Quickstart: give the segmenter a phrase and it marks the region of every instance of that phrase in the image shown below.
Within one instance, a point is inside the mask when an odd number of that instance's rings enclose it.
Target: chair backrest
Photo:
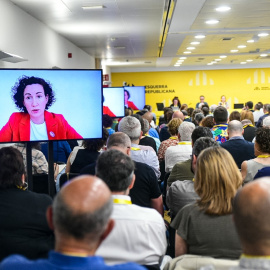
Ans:
[[[49,195],[49,191],[48,174],[34,174],[32,175],[33,185],[33,192],[47,194]],[[54,194],[52,194],[53,197],[56,193],[56,190],[54,185],[54,190],[55,190]]]
[[[71,180],[75,177],[79,175],[78,173],[64,173],[60,176],[59,183],[60,188],[67,182]]]

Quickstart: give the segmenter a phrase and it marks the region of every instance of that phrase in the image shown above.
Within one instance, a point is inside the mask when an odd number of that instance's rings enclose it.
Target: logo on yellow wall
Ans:
[[[257,71],[259,70],[255,70],[253,74],[253,78],[251,78],[251,77],[247,79],[247,84],[263,84],[268,83],[266,84],[270,83],[270,76],[266,75],[264,71],[263,70]]]
[[[209,85],[214,85],[214,80],[210,78],[210,79],[207,78],[207,74],[204,72],[197,72],[196,75],[195,80],[193,79],[192,78],[189,82],[189,86],[193,86],[194,85],[194,81],[195,81],[195,85],[197,86],[206,85],[204,86]]]

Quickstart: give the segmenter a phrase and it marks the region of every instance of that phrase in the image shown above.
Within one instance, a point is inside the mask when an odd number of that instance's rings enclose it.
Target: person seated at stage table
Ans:
[[[205,102],[205,98],[202,94],[200,97],[200,102],[197,103],[195,108],[197,109],[201,109],[201,106],[204,105],[209,105],[207,104],[209,103]]]
[[[173,111],[177,111],[180,110],[181,106],[181,103],[178,97],[176,96],[174,97],[172,102],[173,102],[170,106],[170,107]]]
[[[227,101],[226,102],[226,97],[227,96],[223,95],[221,96],[221,100],[218,104],[218,106],[222,106],[226,108],[228,111],[229,109],[229,105]]]
[[[254,177],[260,168],[261,169],[270,166],[270,128],[268,127],[261,127],[263,128],[258,128],[256,132],[256,137],[254,147],[254,151],[256,158],[254,159],[248,160],[243,162],[241,166],[241,173],[245,184],[251,181],[253,181]]]
[[[179,118],[173,118],[168,124],[168,130],[171,136],[170,138],[164,141],[162,141],[160,147],[158,151],[158,156],[159,162],[163,161],[165,158],[165,153],[168,147],[178,145],[179,142],[178,137],[178,129],[180,125],[181,125],[183,121]]]
[[[188,253],[198,255],[226,259],[238,259],[241,254],[241,246],[233,223],[232,214],[232,201],[237,191],[242,186],[242,180],[241,175],[231,155],[226,150],[221,147],[211,147],[202,151],[199,155],[196,165],[196,172],[194,182],[195,191],[200,198],[197,202],[184,206],[178,213],[171,224],[171,227],[177,230],[175,236],[175,256],[183,255]]]
[[[55,101],[54,93],[51,84],[43,79],[43,78],[22,76],[12,89],[13,99],[16,106],[21,112],[16,112],[11,115],[9,120],[5,126],[0,131],[0,142],[21,141],[39,141],[64,139],[82,139],[81,135],[77,133],[75,129],[71,127],[62,115],[49,112],[47,110]]]
[[[0,252],[0,261],[11,254],[20,254],[25,256],[30,259],[34,259],[47,257],[49,252],[54,246],[54,237],[53,232],[48,226],[46,220],[46,208],[51,205],[52,200],[49,196],[32,192],[27,190],[27,185],[25,182],[26,174],[22,154],[16,149],[12,147],[4,147],[0,149],[0,232],[0,241],[1,245]],[[21,269],[19,266],[17,269]]]
[[[75,147],[71,153],[68,159],[65,172],[67,173],[71,172],[72,173],[80,173],[81,169],[82,169],[86,166],[96,161],[99,155],[101,150],[105,145],[109,135],[107,130],[103,127],[102,138],[100,139],[91,139],[83,140],[82,146]]]

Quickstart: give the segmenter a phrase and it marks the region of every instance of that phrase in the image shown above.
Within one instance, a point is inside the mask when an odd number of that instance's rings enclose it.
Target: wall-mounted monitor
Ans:
[[[124,96],[124,88],[122,87],[105,87],[107,88],[103,88],[103,95],[104,99],[103,106],[103,114],[107,114],[112,117],[124,117],[125,115]]]
[[[144,108],[145,104],[145,88],[144,86],[140,86],[128,87],[124,86],[125,92],[125,107],[129,107],[133,109],[134,110],[141,110]]]
[[[1,112],[0,117],[0,142],[18,142],[37,141],[60,140],[77,139],[102,138],[102,70],[82,70],[44,69],[0,69],[0,108]]]

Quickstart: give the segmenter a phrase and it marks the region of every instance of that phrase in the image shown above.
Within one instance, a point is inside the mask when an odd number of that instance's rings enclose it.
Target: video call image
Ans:
[[[145,102],[145,88],[144,86],[140,86],[128,87],[125,86],[124,88],[125,102],[125,107],[129,107],[133,109],[134,110],[141,110],[144,108]]]
[[[125,110],[124,103],[124,88],[122,87],[109,87],[107,88],[103,88],[103,95],[104,99],[103,106],[103,114],[107,114],[112,117],[124,117],[125,113],[124,108]]]
[[[0,71],[0,106],[1,110],[0,123],[0,142],[16,142],[58,140],[97,138],[102,137],[102,70],[30,70],[4,69]]]

